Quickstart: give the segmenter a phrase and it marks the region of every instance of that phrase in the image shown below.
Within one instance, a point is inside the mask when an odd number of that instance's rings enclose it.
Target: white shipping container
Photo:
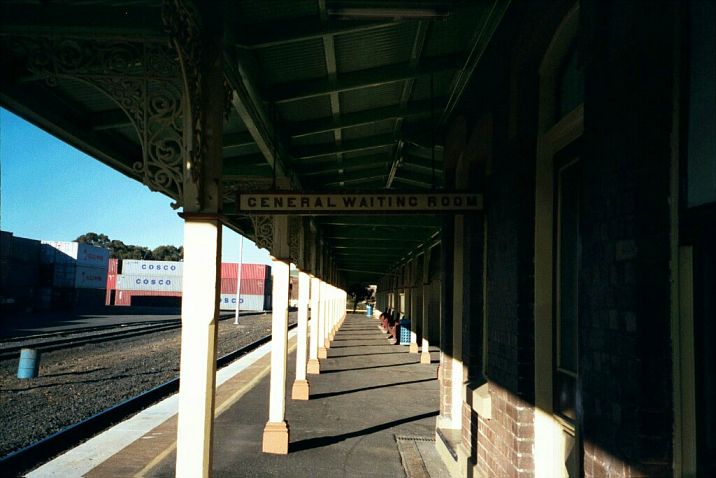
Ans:
[[[249,295],[241,294],[241,301],[240,310],[255,311],[262,311],[264,308],[264,295]],[[236,306],[236,294],[220,294],[220,310],[235,310]]]
[[[145,274],[121,274],[117,276],[117,290],[153,291],[182,292],[182,276],[165,276]]]
[[[74,285],[76,288],[87,289],[105,289],[107,282],[107,268],[102,268],[81,266],[77,266],[76,269]]]
[[[148,274],[158,276],[170,275],[171,276],[181,276],[183,269],[183,263],[176,261],[159,261],[137,260],[122,260],[121,270],[122,274],[133,275],[141,275]]]
[[[41,261],[45,263],[52,263],[75,264],[81,266],[95,267],[107,269],[109,260],[110,250],[82,243],[59,241],[42,241],[41,254]]]

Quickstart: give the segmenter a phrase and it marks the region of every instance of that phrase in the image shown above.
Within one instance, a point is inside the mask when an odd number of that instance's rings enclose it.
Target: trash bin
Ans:
[[[17,374],[17,378],[24,379],[34,378],[38,375],[40,360],[40,352],[34,349],[26,348],[22,348],[19,361]]]
[[[366,307],[366,316],[367,316],[371,317],[373,314],[373,306],[369,304]]]
[[[402,319],[400,322],[400,342],[399,340],[400,345],[409,345],[411,341],[411,337],[410,320],[408,319]]]

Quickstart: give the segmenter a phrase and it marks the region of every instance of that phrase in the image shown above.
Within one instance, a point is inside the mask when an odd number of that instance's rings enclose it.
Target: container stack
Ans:
[[[18,237],[9,232],[0,231],[0,310],[5,311],[30,312],[34,309],[35,296],[38,292],[37,286],[39,270],[40,242],[35,240]]]
[[[255,311],[269,310],[271,306],[271,284],[270,267],[263,264],[241,264],[241,271],[240,310]],[[222,263],[221,276],[221,285],[220,308],[224,310],[235,310],[236,306],[237,281],[239,268],[239,263]]]
[[[169,261],[118,260],[111,260],[107,283],[106,304],[118,306],[181,306],[183,262]],[[241,310],[254,311],[270,310],[271,306],[271,267],[263,264],[243,264],[241,268]],[[221,285],[220,306],[221,310],[235,310],[237,297],[238,263],[221,263]]]
[[[117,264],[116,287],[113,304],[124,306],[134,305],[155,306],[180,306],[181,302],[183,263],[176,261],[160,261],[132,260],[126,259]]]
[[[41,287],[38,301],[42,306],[51,307],[55,309],[90,309],[102,306],[108,274],[109,250],[83,243],[58,241],[42,241],[40,250],[41,274]]]

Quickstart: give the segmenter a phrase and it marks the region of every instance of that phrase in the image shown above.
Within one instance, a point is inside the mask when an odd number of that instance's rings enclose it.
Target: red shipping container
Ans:
[[[265,290],[265,281],[262,279],[241,279],[241,295],[263,295]],[[223,278],[221,282],[221,294],[236,294],[237,288],[237,278]]]
[[[110,258],[108,264],[108,274],[115,275],[117,274],[118,266],[118,259],[114,259]]]
[[[265,279],[267,275],[267,270],[268,266],[264,264],[243,264],[241,270],[241,279]],[[238,270],[238,263],[221,263],[221,278],[236,278]]]
[[[181,292],[152,291],[139,291],[121,290],[117,290],[115,296],[115,301],[114,305],[119,306],[130,306],[132,302],[132,297],[143,296],[168,297],[181,297]]]
[[[117,278],[117,274],[111,273],[107,275],[107,279],[106,288],[107,290],[116,289]]]

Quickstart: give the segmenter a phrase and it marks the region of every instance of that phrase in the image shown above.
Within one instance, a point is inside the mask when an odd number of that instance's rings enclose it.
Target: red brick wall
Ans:
[[[490,382],[489,389],[492,400],[492,416],[490,420],[478,416],[477,425],[477,461],[478,469],[482,475],[490,477],[510,477],[529,478],[534,476],[533,446],[534,442],[534,409],[530,404],[520,399],[505,389]]]
[[[452,398],[452,358],[448,354],[442,353],[438,372],[440,383],[440,415],[443,417],[448,418],[452,416],[451,412]]]

